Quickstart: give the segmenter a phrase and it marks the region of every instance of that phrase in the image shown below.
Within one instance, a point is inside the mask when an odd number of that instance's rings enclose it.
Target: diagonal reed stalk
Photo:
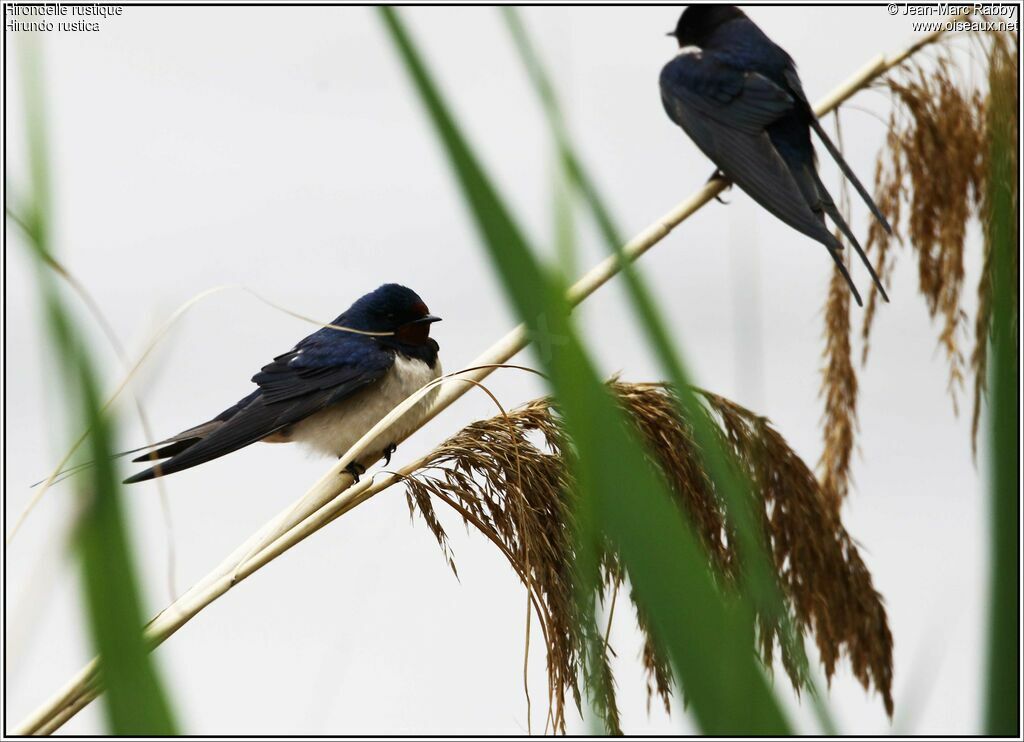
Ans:
[[[297,501],[269,521],[228,556],[204,578],[156,616],[146,626],[145,635],[151,648],[158,646],[192,618],[236,584],[354,507],[413,473],[429,459],[428,455],[408,465],[398,472],[355,482],[344,469],[353,461],[372,466],[364,451],[366,442],[394,424],[411,405],[405,403],[379,423]],[[96,675],[97,664],[94,659],[46,702],[14,728],[14,735],[48,734],[57,730],[103,690]],[[490,374],[496,366],[506,362],[526,347],[529,341],[525,326],[520,325],[505,335],[468,365],[469,370],[453,374],[440,390],[430,410],[415,424],[416,431]],[[825,116],[868,85],[944,35],[945,31],[939,30],[922,37],[893,54],[879,54],[816,104],[816,115]],[[621,261],[635,261],[669,234],[676,227],[722,192],[724,185],[717,181],[707,184],[630,240],[621,250]],[[568,289],[566,300],[574,308],[622,270],[620,256],[612,255],[597,264]],[[963,20],[967,15],[950,17],[950,21]]]

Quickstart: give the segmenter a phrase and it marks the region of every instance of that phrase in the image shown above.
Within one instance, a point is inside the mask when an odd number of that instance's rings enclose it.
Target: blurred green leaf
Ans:
[[[74,537],[80,561],[89,628],[100,659],[100,673],[107,690],[105,706],[111,734],[174,735],[177,727],[142,636],[143,619],[131,553],[120,501],[120,488],[113,461],[114,422],[101,413],[101,401],[85,335],[75,324],[73,314],[66,310],[49,268],[52,245],[52,216],[40,55],[36,39],[19,39],[23,94],[25,99],[31,198],[23,214],[13,215],[24,228],[27,240],[37,259],[37,277],[52,350],[62,374],[63,407],[75,421],[74,427],[91,430],[88,453],[96,465],[77,483],[81,509]]]
[[[552,186],[553,217],[555,254],[559,268],[563,276],[575,276],[578,269],[575,212],[575,195],[569,181],[569,176],[564,167],[562,158],[558,157],[553,165]]]
[[[669,654],[701,729],[709,733],[786,733],[790,729],[755,658],[752,615],[742,602],[727,600],[714,584],[702,548],[670,497],[665,481],[645,462],[643,448],[634,430],[607,391],[570,321],[563,282],[545,272],[460,132],[396,11],[384,6],[379,10],[446,150],[467,204],[513,305],[527,325],[537,356],[548,374],[578,457],[576,475],[582,495],[580,522],[591,522],[615,543],[639,598],[649,611],[654,630]]]
[[[730,463],[729,454],[723,447],[712,422],[691,389],[690,375],[650,291],[636,266],[625,258],[622,247],[627,242],[577,153],[567,130],[554,87],[515,7],[505,6],[502,11],[513,40],[541,103],[554,140],[567,173],[589,208],[608,249],[618,258],[625,284],[640,326],[654,350],[668,379],[679,392],[680,414],[691,423],[705,465],[723,498],[739,537],[744,560],[744,586],[762,613],[779,622],[783,640],[801,667],[801,677],[818,700],[817,691],[806,668],[807,663],[802,643],[790,624],[771,562],[748,494],[751,486]],[[826,730],[835,728],[823,704],[816,704],[820,720]]]
[[[1015,151],[1019,144],[1017,64],[1006,47],[994,42],[990,60],[989,141],[990,151],[988,181],[989,222],[986,226],[992,250],[992,344],[990,426],[991,545],[988,666],[985,734],[1019,736],[1020,676],[1019,653],[1020,568],[1019,555],[1020,481],[1019,394],[1020,366],[1018,297],[1019,201],[1017,161],[1006,153]]]

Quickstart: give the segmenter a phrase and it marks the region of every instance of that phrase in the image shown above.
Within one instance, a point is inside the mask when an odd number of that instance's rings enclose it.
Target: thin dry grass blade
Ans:
[[[126,373],[122,380],[100,408],[100,414],[105,415],[116,400],[132,380],[146,360],[181,316],[193,306],[209,296],[229,288],[227,285],[212,288],[194,296],[175,310],[153,336],[138,359]],[[85,430],[75,441],[23,509],[6,537],[6,543],[10,544],[19,529],[34,508],[59,476],[63,473],[68,463],[89,436],[91,430]],[[61,268],[56,271],[62,275],[67,275]]]

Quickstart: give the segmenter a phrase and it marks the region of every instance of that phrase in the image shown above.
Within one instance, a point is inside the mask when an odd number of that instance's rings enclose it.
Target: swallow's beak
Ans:
[[[409,323],[410,324],[428,324],[443,321],[440,317],[428,314],[420,318]]]
[[[671,31],[666,33],[666,36],[671,37],[675,37],[676,34],[675,31]]]

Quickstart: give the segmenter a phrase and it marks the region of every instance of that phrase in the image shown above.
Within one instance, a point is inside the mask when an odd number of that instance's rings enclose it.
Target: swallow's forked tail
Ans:
[[[136,463],[151,461],[155,462],[181,452],[199,440],[195,437],[185,439],[173,438],[136,448],[116,453],[111,455],[112,460],[123,458],[130,455],[145,452],[131,460]],[[86,461],[59,471],[54,475],[51,485],[59,483],[70,477],[87,470],[95,465],[96,461]],[[30,489],[37,487],[51,479],[47,477],[30,485]]]
[[[892,235],[892,228],[870,195],[856,176],[815,116],[811,115],[811,124],[820,139],[845,176],[855,189],[878,221],[888,234]],[[874,283],[885,301],[889,303],[889,298],[878,275],[863,249],[831,199],[826,195],[822,204],[831,219],[839,228],[854,247],[860,258],[868,270]],[[827,194],[815,171],[815,177],[818,181],[820,193]]]
[[[866,267],[876,287],[885,301],[889,303],[889,298],[879,277],[856,237],[825,188],[815,168],[807,168],[815,182],[819,198],[819,205],[836,225],[851,244]]]
[[[866,259],[854,235],[836,208],[834,202],[821,180],[813,164],[807,164],[791,158],[788,163],[789,173],[792,179],[809,210],[815,217],[813,222],[815,230],[800,229],[806,234],[825,246],[846,282],[858,305],[863,306],[862,299],[854,283],[842,258],[843,245],[839,238],[828,229],[825,218],[827,214],[851,241],[864,261],[884,297],[885,292],[870,264]]]
[[[848,286],[858,306],[862,307],[863,304],[861,296],[851,277],[839,251],[836,247],[837,245],[841,249],[841,245],[830,232],[829,235],[835,244],[825,243],[825,246],[834,261],[836,266],[842,275]]]
[[[52,480],[51,485],[59,483],[72,476],[88,469],[95,465],[96,461],[86,461],[59,471],[54,475]],[[153,444],[112,454],[111,459],[117,459],[149,449],[158,444]],[[47,482],[50,478],[49,476],[30,485],[30,489],[37,487]]]
[[[858,193],[887,233],[892,234],[892,228],[872,198],[843,157],[841,153],[822,127],[816,116],[810,118],[812,126],[820,139],[847,179],[851,182]]]

